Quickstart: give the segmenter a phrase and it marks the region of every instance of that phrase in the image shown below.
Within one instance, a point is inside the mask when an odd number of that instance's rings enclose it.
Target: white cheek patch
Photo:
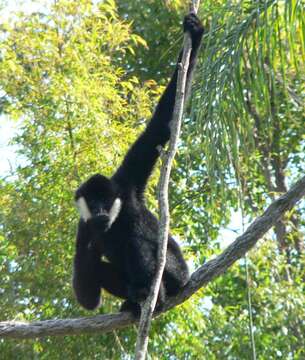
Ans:
[[[122,202],[120,198],[116,198],[109,212],[109,229],[113,223],[114,223],[118,216],[120,212],[122,204]]]
[[[80,197],[76,202],[76,204],[79,210],[80,214],[84,221],[87,221],[92,218],[92,215],[87,205],[87,203],[84,197]]]

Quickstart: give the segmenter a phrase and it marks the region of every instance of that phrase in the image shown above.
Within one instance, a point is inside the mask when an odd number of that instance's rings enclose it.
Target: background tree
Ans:
[[[151,113],[152,105],[169,76],[180,42],[180,22],[185,11],[181,1],[117,1],[118,10],[115,2],[67,1],[61,0],[49,5],[44,12],[28,15],[21,13],[1,24],[0,81],[0,109],[8,119],[18,123],[18,134],[13,141],[18,145],[19,165],[9,176],[2,177],[0,191],[0,267],[1,271],[0,296],[2,319],[43,319],[88,314],[77,305],[71,290],[72,257],[77,216],[73,202],[73,193],[80,181],[96,171],[110,174]],[[177,164],[172,178],[171,201],[172,230],[183,242],[192,268],[218,252],[223,245],[223,228],[227,226],[241,233],[241,226],[236,229],[236,218],[243,207],[244,222],[250,221],[267,204],[303,173],[304,165],[304,8],[301,3],[288,1],[232,2],[208,0],[202,3],[201,16],[208,28],[191,104],[185,120]],[[302,359],[304,355],[305,332],[304,293],[304,202],[288,215],[249,257],[255,342],[259,359]],[[251,357],[248,329],[245,264],[242,260],[224,276],[200,291],[176,310],[171,311],[154,322],[149,351],[151,358],[206,359],[247,359]],[[7,359],[45,358],[49,359],[74,358],[91,359],[101,354],[108,359],[126,359],[134,353],[135,330],[131,328],[113,334],[20,341],[0,340],[1,354]],[[117,309],[115,300],[107,298],[101,311],[108,313]],[[150,196],[151,205],[155,205],[154,196]]]

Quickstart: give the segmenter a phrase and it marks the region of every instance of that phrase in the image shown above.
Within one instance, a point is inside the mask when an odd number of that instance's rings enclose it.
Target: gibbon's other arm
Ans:
[[[121,165],[113,177],[116,182],[121,184],[126,188],[130,188],[135,187],[137,194],[141,196],[143,193],[148,179],[159,156],[159,146],[164,146],[170,137],[170,129],[169,124],[172,118],[175,103],[178,69],[178,65],[182,57],[182,52],[181,50],[176,68],[168,85],[160,99],[153,116],[146,129],[131,147]],[[184,32],[188,31],[191,35],[192,41],[192,47],[186,85],[187,89],[189,89],[192,77],[193,70],[194,70],[203,33],[203,27],[200,21],[195,14],[191,13],[184,18]]]
[[[91,310],[95,309],[99,305],[101,288],[100,281],[101,274],[100,273],[101,252],[94,246],[90,227],[82,218],[79,223],[76,244],[76,251],[74,260],[73,286],[78,302],[85,308]]]

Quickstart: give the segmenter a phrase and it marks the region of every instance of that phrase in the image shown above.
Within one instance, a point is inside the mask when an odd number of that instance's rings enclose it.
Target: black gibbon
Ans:
[[[74,264],[73,285],[77,299],[82,306],[87,309],[94,309],[100,304],[101,288],[114,295],[125,300],[121,308],[122,311],[131,311],[135,314],[139,315],[140,303],[148,296],[153,278],[156,272],[158,240],[158,219],[145,207],[144,194],[147,181],[159,156],[159,147],[164,146],[170,137],[170,128],[169,124],[172,117],[175,101],[178,67],[177,66],[168,85],[160,99],[153,116],[145,130],[130,148],[122,163],[111,178],[98,174],[93,176],[79,187],[75,195],[75,200],[81,215],[78,227]],[[158,298],[157,307],[161,309],[166,297],[174,295],[189,281],[189,275],[188,268],[178,245],[169,234],[166,263]],[[187,87],[189,87],[203,33],[203,26],[195,14],[191,13],[184,18],[184,32],[191,33],[192,45],[189,68],[187,76]],[[182,51],[177,62],[181,61]]]

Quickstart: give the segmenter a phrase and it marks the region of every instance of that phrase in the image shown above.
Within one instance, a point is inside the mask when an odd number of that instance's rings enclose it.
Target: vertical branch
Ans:
[[[171,121],[171,135],[168,150],[162,157],[162,161],[161,172],[158,186],[159,216],[160,221],[159,225],[158,242],[158,264],[156,274],[152,284],[151,290],[149,295],[145,302],[141,307],[141,316],[139,326],[135,355],[135,360],[144,360],[146,357],[150,327],[152,316],[157,300],[163,273],[166,261],[166,255],[168,239],[170,217],[168,199],[168,188],[172,163],[176,153],[180,132],[184,106],[186,89],[186,80],[192,46],[190,34],[188,32],[184,34],[183,49],[183,56],[179,65],[175,103],[173,117]],[[200,0],[193,0],[190,6],[190,12],[197,13]]]

